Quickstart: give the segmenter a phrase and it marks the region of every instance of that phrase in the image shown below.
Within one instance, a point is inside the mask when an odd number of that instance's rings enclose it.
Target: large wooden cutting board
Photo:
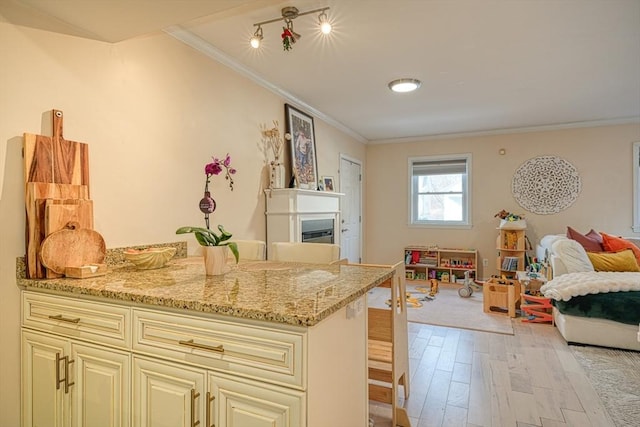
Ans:
[[[44,199],[68,199],[89,200],[89,175],[88,144],[65,140],[63,136],[63,111],[53,109],[52,113],[53,133],[51,137],[24,133],[24,159],[26,226],[26,252],[27,278],[46,278],[46,272],[41,263],[39,254],[42,241],[46,236],[45,230],[48,226],[52,230],[60,225],[45,223],[46,209]],[[54,212],[51,217],[57,218],[58,214]],[[84,219],[78,219],[85,225]],[[91,209],[91,226],[93,220]]]
[[[63,136],[63,111],[52,109],[53,137],[24,133],[24,142],[25,182],[42,182],[79,185],[89,185],[89,173],[88,144],[66,140]]]
[[[103,237],[97,232],[93,230],[78,228],[78,224],[76,223],[67,228],[54,232],[45,238],[42,244],[41,255],[42,263],[45,267],[58,274],[64,274],[67,267],[80,267],[91,264],[100,264],[104,263],[106,248]]]

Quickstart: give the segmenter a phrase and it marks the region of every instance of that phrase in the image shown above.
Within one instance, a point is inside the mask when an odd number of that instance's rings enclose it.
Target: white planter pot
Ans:
[[[204,246],[203,249],[204,255],[205,271],[207,276],[223,275],[226,271],[227,259],[227,246]]]

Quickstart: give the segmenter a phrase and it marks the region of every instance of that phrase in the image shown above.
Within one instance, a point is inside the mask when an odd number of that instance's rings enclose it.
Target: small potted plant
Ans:
[[[182,234],[193,233],[197,241],[204,248],[205,268],[207,275],[216,275],[223,274],[227,258],[226,248],[228,247],[233,254],[237,263],[239,259],[239,254],[237,244],[228,240],[233,236],[222,225],[218,225],[219,234],[209,228],[209,215],[215,211],[216,207],[216,202],[211,196],[208,188],[212,175],[219,175],[224,169],[225,173],[225,178],[229,181],[229,185],[232,191],[234,182],[232,176],[237,172],[231,165],[231,159],[228,153],[223,160],[214,157],[212,162],[205,165],[205,171],[206,179],[204,192],[204,196],[199,205],[201,210],[205,215],[205,219],[206,227],[199,227],[187,226],[181,227],[176,230],[176,234]]]

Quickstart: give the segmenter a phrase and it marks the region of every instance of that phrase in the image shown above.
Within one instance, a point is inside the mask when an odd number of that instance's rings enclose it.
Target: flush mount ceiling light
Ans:
[[[398,79],[393,81],[388,84],[388,86],[392,91],[397,92],[410,92],[415,90],[419,88],[421,84],[420,80],[409,78]]]
[[[250,40],[250,46],[256,49],[259,48],[263,39],[263,33],[262,26],[274,22],[284,21],[285,25],[281,35],[284,51],[292,50],[292,45],[302,37],[293,30],[293,20],[297,17],[319,12],[318,19],[318,24],[322,33],[325,35],[331,33],[332,27],[325,12],[331,8],[327,7],[316,9],[305,12],[301,12],[295,7],[286,7],[281,10],[282,16],[277,18],[253,24],[257,28],[253,36]]]

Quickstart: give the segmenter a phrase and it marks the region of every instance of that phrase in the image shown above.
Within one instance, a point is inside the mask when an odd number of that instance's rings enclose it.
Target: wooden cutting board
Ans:
[[[46,236],[45,231],[45,204],[37,202],[37,200],[54,199],[80,199],[84,200],[88,199],[89,193],[88,186],[63,184],[26,182],[25,190],[26,224],[26,253],[27,277],[32,278],[46,278],[46,273],[40,262],[39,254],[42,241]]]
[[[80,185],[89,185],[89,173],[88,144],[66,140],[63,136],[63,111],[52,109],[53,137],[24,133],[24,164],[25,182],[41,182]]]
[[[93,203],[91,200],[73,199],[35,199],[38,204],[44,203],[44,238],[57,231],[64,229],[66,225],[71,222],[75,222],[79,224],[79,228],[84,229],[93,229]],[[62,276],[46,268],[45,275],[46,278],[54,278]]]
[[[106,249],[105,243],[103,237],[97,232],[93,230],[78,228],[78,223],[70,223],[67,228],[54,232],[45,238],[42,244],[41,256],[42,264],[47,268],[58,274],[64,274],[67,267],[81,267],[87,265],[103,264],[105,259]]]
[[[39,254],[42,241],[46,237],[45,210],[45,203],[35,201],[39,199],[72,199],[89,200],[89,173],[88,144],[65,140],[63,136],[63,111],[52,109],[53,137],[24,133],[24,159],[26,226],[26,273],[29,278],[46,278],[46,272],[41,264]],[[91,209],[91,225],[93,221]],[[81,219],[82,226],[85,220]]]
[[[44,211],[44,227],[45,237],[54,232],[63,229],[70,222],[77,222],[80,229],[93,229],[93,203],[91,200],[73,199],[46,199],[42,200],[38,199],[37,202],[40,203],[44,202],[45,206]]]

